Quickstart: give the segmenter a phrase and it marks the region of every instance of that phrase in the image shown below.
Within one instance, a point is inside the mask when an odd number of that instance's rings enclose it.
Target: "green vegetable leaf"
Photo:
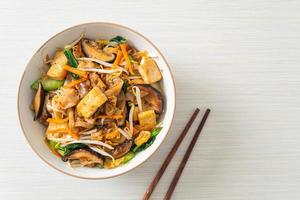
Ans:
[[[147,142],[139,146],[135,145],[132,150],[134,153],[139,153],[137,152],[143,151],[149,147],[153,144],[156,138],[157,137],[151,137]]]
[[[51,148],[52,149],[56,149],[56,146],[58,143],[52,140],[49,140],[49,144]]]
[[[38,87],[41,80],[39,79],[35,81],[31,84],[31,88],[34,90],[38,90]]]
[[[124,159],[122,163],[124,164],[128,162],[132,159],[134,158],[135,154],[135,153],[131,151],[127,153],[124,157]]]
[[[52,140],[49,140],[49,144],[52,150],[53,149],[55,150],[63,156],[67,154],[76,149],[82,148],[86,147],[86,145],[81,143],[70,144],[66,146],[62,147],[59,143]]]
[[[73,143],[75,144],[70,144],[62,148],[64,149],[61,150],[64,150],[64,155],[65,155],[74,150],[77,149],[83,148],[87,146],[86,144],[78,143]]]
[[[151,132],[151,136],[149,140],[145,143],[139,146],[135,145],[131,148],[132,152],[137,153],[146,149],[151,146],[154,142],[156,138],[156,137],[160,132],[162,129],[162,127],[159,127],[155,129]]]
[[[134,144],[131,148],[131,151],[135,153],[137,152],[137,151],[140,146],[138,146]]]
[[[64,154],[65,156],[65,151],[64,147],[61,147],[59,143],[52,140],[49,140],[49,144],[51,149],[55,150],[60,154],[63,156]]]
[[[127,41],[124,37],[120,36],[117,36],[115,37],[111,39],[110,38],[110,42],[115,42],[121,44],[122,43],[126,43]]]
[[[68,64],[74,68],[77,68],[78,67],[78,63],[73,54],[72,50],[69,48],[65,48],[64,50],[64,54],[68,60]],[[75,74],[71,73],[71,76],[75,79],[79,79],[79,76]]]
[[[65,150],[61,149],[57,149],[57,152],[63,156],[65,155]]]
[[[151,137],[148,141],[140,146],[137,150],[137,152],[143,151],[149,147],[153,144],[156,138],[157,137]]]
[[[151,132],[151,137],[155,137],[159,134],[162,129],[162,127],[159,127],[155,129]]]

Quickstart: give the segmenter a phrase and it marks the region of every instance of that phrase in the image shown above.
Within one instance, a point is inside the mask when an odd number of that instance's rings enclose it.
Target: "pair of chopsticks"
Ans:
[[[166,158],[164,162],[154,178],[146,191],[143,197],[143,200],[148,200],[150,197],[155,188],[167,167],[171,161],[175,154],[178,148],[189,130],[197,116],[200,110],[201,109],[197,108],[191,117],[183,130],[169,153]],[[174,191],[178,181],[188,160],[191,153],[202,130],[209,115],[211,109],[207,109],[194,135],[177,170],[173,178],[166,194],[164,198],[164,200],[169,200],[171,197]]]

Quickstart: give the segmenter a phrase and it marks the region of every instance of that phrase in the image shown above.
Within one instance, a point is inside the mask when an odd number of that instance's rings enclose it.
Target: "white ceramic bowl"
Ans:
[[[151,156],[156,151],[163,141],[168,132],[172,122],[175,110],[175,89],[173,77],[167,62],[156,46],[148,39],[139,33],[127,27],[121,25],[109,23],[95,22],[97,23],[88,23],[75,26],[67,29],[57,34],[51,38],[40,47],[30,60],[26,67],[20,82],[18,94],[18,112],[20,124],[24,134],[28,142],[36,154],[50,166],[64,173],[78,178],[95,179],[105,179],[123,174],[133,169],[141,164]],[[146,50],[150,53],[148,54],[157,56],[156,61],[162,72],[163,78],[161,82],[165,104],[164,106],[165,110],[161,118],[163,122],[163,128],[153,144],[147,149],[137,154],[135,158],[126,164],[114,169],[84,168],[72,168],[62,161],[50,151],[44,141],[45,135],[44,136],[45,128],[37,122],[33,121],[33,112],[29,109],[34,95],[30,88],[31,83],[40,77],[41,73],[40,67],[46,67],[43,63],[43,58],[47,53],[51,57],[59,47],[61,48],[79,37],[81,33],[85,33],[85,37],[93,39],[106,38],[111,38],[117,35],[121,35],[128,39],[129,43],[133,45],[140,50]]]

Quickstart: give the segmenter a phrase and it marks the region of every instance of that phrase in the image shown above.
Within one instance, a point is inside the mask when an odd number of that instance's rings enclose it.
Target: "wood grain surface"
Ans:
[[[1,134],[0,151],[0,199],[45,200],[61,199],[66,200],[98,199],[111,200],[133,200],[140,199],[184,125],[196,105],[201,108],[201,115],[206,107],[211,108],[212,112],[189,160],[173,195],[173,200],[281,200],[300,199],[300,114],[300,0],[187,0],[183,1],[149,0],[104,1],[94,0],[77,1],[45,0],[8,0],[0,2],[0,111]],[[50,168],[37,157],[30,148],[21,132],[17,118],[16,103],[17,90],[22,71],[33,53],[51,36],[68,27],[81,23],[91,21],[109,21],[123,24],[135,29],[151,39],[162,51],[170,63],[176,80],[177,92],[177,108],[173,126],[167,139],[153,157],[140,167],[124,176],[102,181],[81,180],[66,176]],[[189,142],[193,134],[188,134],[154,193],[152,199],[162,199]],[[195,131],[195,125],[190,133]]]

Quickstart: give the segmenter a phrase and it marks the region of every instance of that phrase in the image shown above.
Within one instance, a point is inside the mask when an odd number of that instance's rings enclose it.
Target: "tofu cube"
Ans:
[[[141,131],[138,136],[134,141],[137,146],[140,146],[145,143],[149,140],[151,136],[151,132],[149,131]]]
[[[107,98],[103,92],[97,87],[95,86],[93,89],[88,92],[85,96],[79,103],[76,108],[77,110],[78,115],[84,117],[84,118],[88,118],[92,116],[100,106],[104,104],[107,100]]]
[[[156,115],[154,111],[155,110],[147,110],[149,111],[140,112],[138,115],[139,123],[142,131],[143,130],[150,131],[155,128],[156,124]]]
[[[62,130],[66,130],[68,128],[68,124],[66,123],[52,123],[50,122],[47,129],[46,134],[47,138],[59,138],[63,136],[63,132],[64,133],[66,132],[64,131],[53,133],[49,133],[48,131]]]
[[[57,51],[57,52],[54,57],[52,63],[51,61],[51,66],[47,73],[48,76],[54,79],[58,80],[62,80],[66,77],[67,73],[68,72],[63,69],[63,66],[67,64],[68,61],[66,57],[65,56],[63,51]]]
[[[145,83],[150,84],[154,83],[161,80],[162,78],[161,72],[160,71],[156,63],[152,58],[145,57],[141,60],[141,64],[139,68],[139,72],[141,75]]]

